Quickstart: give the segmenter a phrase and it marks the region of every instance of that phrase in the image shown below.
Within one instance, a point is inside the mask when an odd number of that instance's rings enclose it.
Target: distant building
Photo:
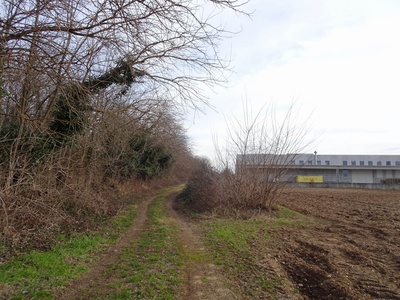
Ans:
[[[321,183],[374,184],[400,184],[400,155],[320,155],[315,152],[312,154],[287,154],[283,155],[257,154],[238,155],[237,160],[237,171],[241,168],[262,170],[263,169],[280,169],[284,168],[286,172],[277,172],[277,174],[282,174],[280,180],[295,183]],[[273,172],[268,173],[273,175]]]

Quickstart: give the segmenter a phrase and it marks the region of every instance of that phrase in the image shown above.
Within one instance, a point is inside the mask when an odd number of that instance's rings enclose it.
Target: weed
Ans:
[[[136,241],[122,251],[119,262],[105,271],[113,276],[110,285],[111,289],[107,295],[98,295],[107,299],[175,299],[178,286],[183,281],[183,266],[184,254],[183,245],[179,242],[178,235],[178,227],[167,215],[164,209],[165,197],[171,193],[171,189],[162,192],[149,208],[148,214],[149,220],[141,237]],[[118,282],[118,287],[114,282]]]
[[[132,299],[133,294],[131,290],[129,289],[123,289],[115,294],[112,298],[113,299],[117,300]]]
[[[203,263],[208,262],[210,258],[204,253],[198,252],[191,252],[185,251],[185,260],[198,263]]]
[[[309,224],[315,224],[315,221],[299,213],[284,207],[280,207],[276,217],[269,217],[261,216],[258,218],[246,220],[228,219],[215,219],[204,223],[203,227],[206,233],[206,243],[208,247],[213,255],[215,264],[222,266],[227,275],[234,283],[239,285],[241,292],[245,295],[257,298],[271,297],[276,287],[283,284],[279,278],[264,269],[262,261],[266,251],[271,247],[269,240],[268,230],[289,226],[293,226]]]
[[[268,228],[272,229],[275,228],[285,226],[315,225],[318,221],[310,217],[304,215],[296,211],[290,209],[284,206],[279,206],[279,210],[276,216],[276,218],[272,219],[271,220],[268,225]]]
[[[123,232],[132,225],[133,222],[137,215],[137,205],[131,205],[123,213],[116,216],[112,219],[112,223],[117,230],[118,228],[119,233]]]
[[[45,252],[36,251],[16,257],[10,261],[0,266],[0,282],[9,285],[16,287],[16,293],[15,297],[23,295],[28,298],[41,299],[51,298],[51,289],[54,287],[65,285],[68,281],[75,278],[82,272],[88,269],[87,265],[91,258],[90,254],[94,251],[100,249],[105,245],[107,241],[104,237],[98,236],[93,236],[83,235],[71,238],[69,241],[61,244],[49,251]]]
[[[101,234],[77,234],[70,236],[60,235],[57,239],[57,245],[48,251],[33,251],[13,258],[5,263],[0,265],[0,288],[0,298],[21,299],[53,299],[53,291],[59,287],[66,285],[68,281],[77,278],[82,272],[87,271],[89,267],[95,259],[93,254],[101,251],[114,242],[132,223],[136,216],[136,205],[132,205],[125,211],[112,219],[112,227],[109,226],[100,230]]]

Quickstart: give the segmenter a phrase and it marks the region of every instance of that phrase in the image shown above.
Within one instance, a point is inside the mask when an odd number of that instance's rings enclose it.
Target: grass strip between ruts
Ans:
[[[112,274],[110,281],[104,291],[109,290],[104,294],[99,294],[96,299],[175,299],[179,290],[179,286],[183,281],[183,275],[184,255],[183,246],[178,236],[179,229],[175,221],[167,215],[164,208],[165,200],[165,195],[160,195],[152,204],[149,208],[148,215],[148,221],[140,238],[125,249],[123,251],[119,261],[104,272]]]

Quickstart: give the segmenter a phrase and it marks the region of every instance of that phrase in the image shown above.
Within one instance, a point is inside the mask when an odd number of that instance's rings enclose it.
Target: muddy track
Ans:
[[[174,203],[175,197],[171,196],[166,203],[166,207],[167,213],[171,216],[178,226],[180,238],[183,244],[184,250],[187,255],[185,269],[186,282],[177,298],[184,300],[188,299],[201,300],[228,300],[239,299],[232,290],[227,287],[226,280],[221,273],[216,265],[212,263],[206,252],[205,246],[200,236],[199,231],[195,224],[186,219],[174,209]],[[199,259],[190,259],[190,257],[196,257]]]

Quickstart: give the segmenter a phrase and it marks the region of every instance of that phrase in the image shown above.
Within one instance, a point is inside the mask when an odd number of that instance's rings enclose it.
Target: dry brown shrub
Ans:
[[[9,251],[15,253],[23,251],[28,248],[45,249],[50,248],[54,242],[55,237],[61,233],[67,234],[73,231],[84,231],[92,228],[105,219],[116,214],[122,206],[127,204],[118,202],[118,194],[116,190],[106,189],[91,192],[82,190],[66,188],[60,191],[53,190],[38,194],[36,191],[26,191],[17,196],[2,196],[1,201],[3,208],[1,212],[2,217],[0,223],[1,240],[7,246]]]
[[[51,248],[59,234],[69,234],[73,232],[83,232],[97,229],[99,224],[103,224],[128,205],[135,202],[148,193],[152,192],[156,189],[164,187],[169,184],[168,180],[156,180],[147,182],[139,181],[114,182],[114,184],[94,187],[90,189],[72,185],[57,189],[26,189],[15,195],[0,195],[0,240],[6,247],[0,248],[1,256],[7,256],[23,252],[29,249],[46,249]]]
[[[247,175],[243,176],[243,173],[235,173],[228,169],[221,171],[216,170],[208,160],[202,160],[198,167],[194,172],[185,189],[180,196],[181,201],[190,209],[197,212],[208,212],[215,215],[226,217],[231,217],[241,219],[245,219],[253,217],[263,212],[271,213],[275,210],[276,206],[266,206],[265,202],[268,197],[274,199],[278,196],[281,186],[277,183],[273,183],[273,186],[269,186],[260,181],[259,176],[251,176]]]
[[[28,247],[41,248],[49,248],[55,232],[59,232],[62,223],[68,220],[68,216],[61,210],[59,206],[52,201],[53,194],[46,194],[36,197],[33,190],[30,196],[2,196],[3,210],[1,214],[5,217],[1,219],[0,226],[1,238],[4,244],[8,246],[12,252],[19,252]]]

